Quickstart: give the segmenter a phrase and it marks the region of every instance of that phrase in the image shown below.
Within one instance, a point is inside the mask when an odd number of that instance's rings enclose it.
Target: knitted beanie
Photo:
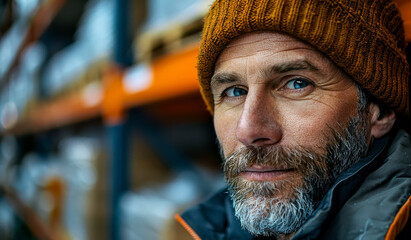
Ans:
[[[396,5],[392,0],[215,0],[204,20],[204,26],[198,60],[198,75],[202,94],[210,112],[213,113],[214,104],[212,94],[210,90],[210,80],[213,75],[216,59],[228,43],[236,37],[246,33],[258,31],[277,31],[286,33],[312,45],[325,55],[372,95],[398,113],[407,115],[409,106],[408,93],[409,66],[406,59],[405,50],[405,41],[403,23]]]

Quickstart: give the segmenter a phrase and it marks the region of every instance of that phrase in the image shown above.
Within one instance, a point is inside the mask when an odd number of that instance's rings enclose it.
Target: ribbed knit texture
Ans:
[[[204,26],[198,61],[198,74],[202,94],[210,112],[213,113],[213,99],[210,89],[210,80],[214,72],[214,66],[217,58],[226,45],[233,39],[238,36],[246,33],[258,31],[277,31],[287,33],[312,45],[325,55],[376,98],[385,103],[398,113],[408,115],[408,92],[409,66],[406,59],[403,23],[395,3],[390,0],[217,0],[211,7],[204,21]]]

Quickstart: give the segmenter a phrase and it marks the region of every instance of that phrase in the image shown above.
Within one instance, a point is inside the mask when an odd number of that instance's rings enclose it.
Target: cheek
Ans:
[[[314,116],[309,116],[305,115],[303,118],[301,115],[292,115],[288,117],[288,119],[283,125],[284,135],[283,140],[283,144],[290,146],[297,145],[306,147],[315,148],[318,146],[322,146],[324,141],[324,137],[327,133],[328,129],[327,124],[330,123],[323,118],[321,118],[316,115]]]
[[[284,135],[284,142],[292,145],[294,144],[311,147],[323,146],[327,141],[327,137],[330,133],[330,128],[338,130],[340,125],[343,129],[347,124],[350,119],[357,114],[357,105],[354,94],[354,98],[347,101],[338,101],[332,102],[335,98],[329,99],[324,102],[314,102],[311,104],[305,105],[303,108],[295,106],[294,108],[288,108],[288,112],[284,112],[285,120],[283,123]]]
[[[220,114],[219,112],[215,111],[214,116],[214,125],[216,134],[219,142],[223,150],[226,155],[234,151],[236,143],[236,130],[237,122],[235,118],[236,117],[230,117],[229,115],[225,114]]]

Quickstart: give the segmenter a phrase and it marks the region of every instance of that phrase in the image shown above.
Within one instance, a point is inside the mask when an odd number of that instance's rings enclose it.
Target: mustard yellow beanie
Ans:
[[[217,58],[228,43],[234,38],[245,33],[260,31],[277,31],[289,34],[314,46],[342,69],[373,96],[389,106],[398,113],[407,115],[409,102],[408,96],[409,66],[406,59],[405,50],[405,43],[403,23],[396,5],[393,1],[389,0],[216,0],[210,9],[204,21],[204,26],[198,60],[198,75],[202,94],[209,110],[212,114],[214,109],[213,97],[210,90],[210,80],[214,72],[214,66]]]

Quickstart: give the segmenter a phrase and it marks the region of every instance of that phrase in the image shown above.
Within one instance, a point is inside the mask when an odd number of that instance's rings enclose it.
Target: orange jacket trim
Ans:
[[[400,233],[405,226],[410,216],[411,206],[411,196],[407,201],[401,208],[395,218],[389,229],[385,238],[385,240],[394,240]]]
[[[195,240],[201,240],[201,239],[197,234],[185,221],[179,214],[175,214],[175,218],[186,230],[193,238]]]

